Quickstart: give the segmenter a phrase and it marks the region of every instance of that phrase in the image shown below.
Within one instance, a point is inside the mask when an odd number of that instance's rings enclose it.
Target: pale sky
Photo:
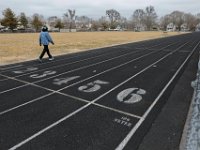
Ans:
[[[2,12],[7,8],[11,8],[17,16],[23,11],[29,17],[36,13],[43,15],[44,17],[55,16],[62,18],[64,13],[68,12],[68,9],[76,10],[76,16],[87,16],[91,18],[98,19],[102,16],[105,16],[106,10],[113,9],[117,10],[122,16],[128,19],[132,16],[133,12],[137,9],[144,9],[148,6],[154,6],[156,12],[159,17],[169,14],[173,11],[176,10],[182,11],[186,13],[191,13],[195,15],[200,12],[200,0],[0,0],[0,18],[3,18]]]

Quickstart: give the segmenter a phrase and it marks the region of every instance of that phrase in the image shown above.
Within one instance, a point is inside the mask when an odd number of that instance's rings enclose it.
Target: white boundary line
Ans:
[[[55,93],[49,93],[47,94],[42,96],[27,102],[22,104],[15,107],[13,107],[9,109],[5,110],[1,112],[0,111],[0,116],[4,114],[19,108],[26,105],[40,100],[53,94]]]
[[[18,68],[19,67],[20,68],[25,66],[23,64],[15,65],[13,63],[13,66],[4,67],[0,68],[0,72],[3,72],[10,69]]]
[[[126,146],[128,142],[132,137],[134,134],[138,129],[144,121],[153,108],[159,100],[165,91],[173,81],[177,75],[180,71],[191,56],[194,52],[198,46],[200,42],[198,42],[198,43],[192,51],[188,56],[183,63],[179,68],[174,75],[166,85],[160,93],[155,100],[147,110],[140,120],[139,121],[132,129],[127,135],[124,139],[118,146],[115,150],[121,150]]]

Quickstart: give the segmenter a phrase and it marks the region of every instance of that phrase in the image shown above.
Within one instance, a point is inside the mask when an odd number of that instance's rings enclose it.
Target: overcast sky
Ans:
[[[81,16],[87,16],[91,18],[97,19],[105,15],[106,10],[110,9],[114,9],[118,11],[121,15],[129,19],[133,13],[137,9],[144,9],[148,6],[154,6],[156,12],[159,17],[163,16],[170,13],[175,10],[183,11],[183,12],[195,14],[200,13],[200,0],[0,0],[0,18],[3,18],[2,12],[7,8],[11,8],[17,16],[23,11],[27,16],[31,16],[35,13],[41,14],[45,17],[54,16],[62,17],[64,13],[66,13],[68,9],[76,10],[76,15]]]

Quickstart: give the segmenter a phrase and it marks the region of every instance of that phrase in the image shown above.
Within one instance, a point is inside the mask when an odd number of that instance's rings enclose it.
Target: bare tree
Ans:
[[[52,16],[47,19],[48,21],[48,25],[50,25],[50,27],[55,27],[56,23],[58,19],[58,17],[56,16]]]
[[[31,23],[33,27],[35,30],[35,31],[39,31],[39,30],[42,26],[43,23],[42,20],[43,17],[38,14],[34,14],[32,18],[33,18]]]
[[[120,18],[120,13],[117,11],[113,9],[109,9],[111,10],[106,10],[106,14],[109,18],[110,20],[110,28],[112,29],[116,28],[116,23]]]
[[[77,15],[76,20],[76,24],[78,27],[84,29],[82,30],[87,30],[89,28],[91,21],[92,20],[88,17],[86,16],[82,16],[78,17]]]
[[[197,18],[193,15],[189,13],[188,14],[184,14],[184,21],[187,25],[190,30],[194,31],[196,27],[196,26],[198,23]]]
[[[170,15],[166,15],[163,17],[161,17],[160,21],[160,25],[163,30],[166,30],[167,29],[167,25],[171,22],[171,18]]]
[[[196,24],[199,24],[200,22],[200,14],[199,12],[196,16],[196,20],[198,23]]]
[[[135,10],[132,16],[133,20],[133,22],[137,30],[141,30],[141,28],[144,22],[145,13],[144,10],[140,9],[136,9],[138,10]]]
[[[173,11],[170,15],[172,20],[172,24],[173,23],[177,26],[179,31],[181,30],[181,26],[184,22],[184,12],[178,11]]]
[[[66,13],[63,15],[67,18],[69,18],[70,23],[69,28],[71,33],[71,29],[75,27],[75,15],[76,11],[74,10],[68,9],[68,13]]]
[[[90,23],[92,23],[91,30],[93,31],[97,31],[99,27],[99,22],[98,21],[94,21],[94,20]]]
[[[57,19],[55,26],[55,28],[59,28],[59,30],[64,27],[63,23],[62,23],[61,19]]]
[[[147,8],[146,6],[145,13],[144,22],[147,28],[147,30],[151,30],[151,28],[155,25],[157,17],[157,15],[153,6],[148,6]]]
[[[101,30],[108,30],[109,26],[109,23],[105,16],[103,16],[98,20],[100,21],[98,21],[101,28]]]
[[[119,19],[119,23],[123,30],[124,29],[128,27],[127,18],[126,17],[122,17]]]

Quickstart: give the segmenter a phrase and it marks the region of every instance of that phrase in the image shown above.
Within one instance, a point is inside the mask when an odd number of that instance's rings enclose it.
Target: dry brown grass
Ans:
[[[103,47],[123,43],[132,42],[140,40],[155,38],[163,37],[171,35],[180,34],[175,32],[166,33],[160,32],[77,32],[73,33],[50,33],[56,45],[50,45],[50,50],[53,55],[57,55],[75,52],[86,50],[99,47]],[[6,64],[38,58],[43,48],[39,46],[38,41],[39,33],[25,33],[23,34],[0,34],[0,65]]]

